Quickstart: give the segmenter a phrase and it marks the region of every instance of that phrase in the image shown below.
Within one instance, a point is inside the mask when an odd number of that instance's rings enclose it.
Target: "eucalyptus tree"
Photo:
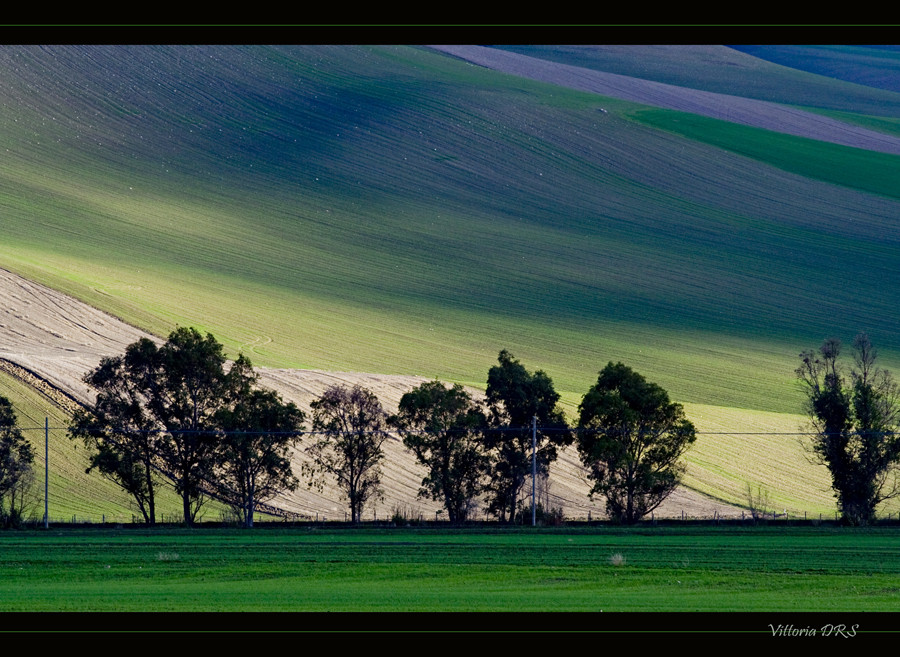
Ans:
[[[259,504],[271,500],[283,492],[296,490],[299,482],[292,469],[292,451],[300,442],[305,414],[292,403],[285,403],[275,391],[254,388],[258,378],[247,359],[240,357],[229,371],[230,392],[225,405],[215,414],[215,423],[221,434],[219,439],[216,478],[221,496],[227,501],[246,527],[253,527],[255,512]]]
[[[388,435],[388,417],[374,393],[358,385],[351,387],[331,386],[310,405],[313,417],[311,443],[305,450],[311,460],[304,468],[311,477],[309,485],[323,488],[325,475],[332,477],[348,501],[352,521],[358,524],[367,501],[381,495],[381,463],[384,457],[382,446]]]
[[[155,522],[155,498],[159,479],[164,477],[171,481],[182,502],[184,522],[191,525],[208,494],[215,490],[219,439],[217,414],[225,407],[233,386],[240,380],[237,374],[250,366],[243,357],[231,366],[238,369],[230,377],[222,345],[210,334],[203,336],[195,328],[178,327],[161,346],[146,337],[128,346],[123,356],[104,358],[96,369],[87,374],[84,380],[98,392],[96,402],[88,409],[75,415],[69,429],[70,437],[80,439],[92,450],[90,470],[96,468],[131,494],[148,523]]]
[[[458,524],[466,522],[478,495],[482,492],[489,462],[480,438],[486,425],[486,417],[482,409],[458,383],[450,388],[438,381],[424,383],[403,396],[400,401],[398,414],[391,421],[400,431],[404,445],[414,453],[417,459],[427,470],[418,495],[443,503],[451,523]]]
[[[828,468],[843,521],[857,526],[873,521],[877,505],[900,494],[897,476],[897,467],[900,460],[900,435],[897,430],[900,419],[900,389],[889,372],[876,366],[877,353],[866,334],[860,332],[853,341],[853,366],[848,376],[839,362],[841,342],[834,338],[825,340],[817,351],[807,350],[800,354],[801,365],[795,370],[807,396],[805,408],[815,435],[807,446],[819,462]]]
[[[680,458],[697,437],[694,425],[686,418],[681,405],[670,401],[666,391],[623,364],[610,362],[598,375],[598,380],[585,395],[579,407],[579,420],[576,433],[579,454],[593,484],[590,494],[604,496],[608,514],[614,520],[628,524],[636,522],[659,506],[678,486],[686,468]]]
[[[549,376],[544,371],[530,372],[506,350],[501,350],[497,364],[489,370],[486,392],[490,430],[484,432],[483,445],[490,455],[489,478],[486,490],[488,510],[502,521],[514,522],[521,492],[532,470],[532,443],[534,437],[536,444],[536,466],[539,476],[546,475],[552,462],[556,460],[559,448],[571,444],[573,437],[564,415],[558,404],[560,396],[555,390]],[[533,422],[538,429],[533,432]]]
[[[69,426],[69,437],[81,440],[90,451],[88,473],[94,470],[115,483],[131,496],[146,523],[156,524],[156,497],[160,482],[163,463],[159,450],[161,425],[150,410],[150,401],[157,384],[156,379],[160,368],[158,346],[151,339],[143,338],[127,347],[123,356],[103,358],[99,366],[87,374],[83,380],[96,391],[96,401],[90,408],[77,410]]]

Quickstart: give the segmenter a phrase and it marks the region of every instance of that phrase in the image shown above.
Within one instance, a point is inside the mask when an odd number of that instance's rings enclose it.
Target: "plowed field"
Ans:
[[[127,345],[148,334],[70,297],[0,269],[0,359],[16,366],[6,368],[32,385],[50,386],[60,394],[61,404],[69,397],[81,403],[91,403],[92,392],[80,379],[104,357],[123,353]],[[337,383],[351,385],[357,383],[374,391],[387,409],[394,412],[402,394],[425,381],[423,377],[346,372],[257,368],[262,385],[276,390],[285,398],[308,410],[309,403],[330,385]],[[387,442],[384,472],[385,498],[366,511],[365,518],[386,518],[398,509],[410,516],[433,517],[439,505],[416,497],[423,472],[398,438]],[[588,501],[586,484],[573,447],[566,452],[552,470],[550,487],[551,505],[562,506],[567,517],[602,516],[602,505]],[[274,501],[275,505],[286,510],[320,518],[343,519],[345,508],[338,491],[326,489],[321,494],[302,486],[299,490]],[[740,510],[720,504],[687,489],[674,494],[657,515],[705,517],[713,514],[740,515]],[[301,450],[295,454],[296,471],[305,457]]]

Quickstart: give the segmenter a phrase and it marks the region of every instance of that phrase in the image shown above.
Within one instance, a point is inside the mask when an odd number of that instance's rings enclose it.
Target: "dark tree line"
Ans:
[[[681,406],[670,402],[664,390],[620,363],[607,365],[580,405],[580,420],[574,431],[566,422],[550,377],[542,371],[531,373],[505,349],[489,372],[484,409],[457,385],[450,389],[437,381],[425,383],[402,397],[399,414],[392,420],[427,471],[419,494],[443,502],[451,522],[464,522],[478,494],[484,495],[488,510],[502,522],[512,522],[524,511],[522,490],[535,469],[538,477],[545,477],[560,448],[572,443],[577,434],[579,452],[594,486],[590,494],[604,496],[611,519],[632,524],[657,507],[677,486],[685,469],[679,459],[695,439],[694,426],[685,419]]]
[[[532,444],[538,478],[545,478],[561,447],[575,443],[592,487],[589,495],[603,497],[611,520],[633,524],[658,507],[678,487],[685,470],[681,458],[697,437],[694,426],[663,389],[621,363],[608,363],[581,401],[577,425],[568,426],[550,377],[542,371],[530,372],[505,349],[488,373],[485,401],[474,400],[459,384],[449,387],[438,381],[426,382],[402,396],[397,414],[389,417],[373,393],[361,387],[332,386],[311,404],[314,437],[307,447],[309,486],[323,486],[329,476],[347,499],[353,521],[359,523],[366,503],[380,496],[384,441],[394,429],[425,470],[419,494],[443,504],[451,524],[465,523],[479,501],[502,522],[512,522],[526,510],[523,490],[532,474]],[[252,526],[258,505],[298,486],[290,460],[304,432],[305,413],[272,391],[260,389],[250,361],[241,355],[228,367],[221,343],[192,329],[177,328],[162,346],[146,338],[129,345],[122,356],[106,358],[83,379],[97,391],[96,404],[75,414],[68,431],[71,438],[81,440],[90,450],[88,473],[94,469],[126,490],[148,524],[156,523],[156,497],[165,481],[181,496],[185,524],[192,524],[207,496],[214,495],[228,504],[247,527]],[[857,526],[873,521],[879,503],[900,495],[900,388],[889,372],[876,366],[877,352],[863,332],[853,340],[850,371],[840,363],[842,347],[838,339],[826,339],[817,351],[802,351],[796,374],[806,394],[806,412],[816,433],[806,447],[828,469],[843,521]],[[20,523],[33,473],[34,450],[19,430],[11,403],[0,396],[0,526]]]
[[[610,517],[630,524],[652,510],[676,487],[684,468],[677,461],[694,438],[693,427],[662,390],[622,365],[608,365],[582,403],[578,427],[568,426],[550,377],[543,371],[530,372],[505,349],[488,373],[484,402],[476,401],[459,384],[449,387],[438,381],[427,382],[403,395],[396,415],[389,417],[373,393],[361,387],[331,386],[311,404],[312,432],[307,435],[305,475],[311,488],[332,481],[346,498],[353,522],[360,522],[365,505],[381,496],[382,445],[393,429],[426,470],[419,495],[442,503],[452,524],[465,523],[479,501],[502,522],[513,522],[527,510],[524,489],[535,468],[538,478],[545,479],[560,450],[578,438],[579,452],[594,486],[590,493],[605,496]],[[148,525],[156,522],[156,499],[161,485],[168,482],[182,499],[184,523],[191,525],[205,500],[212,494],[227,503],[246,526],[252,526],[257,505],[299,485],[291,466],[291,451],[299,446],[306,417],[293,403],[286,403],[274,392],[260,389],[251,363],[242,355],[229,365],[220,342],[193,329],[177,328],[162,346],[146,338],[131,344],[122,356],[106,358],[84,380],[98,392],[94,407],[77,412],[68,430],[71,438],[81,440],[90,450],[90,468],[113,481],[130,495]]]
[[[144,338],[130,345],[123,356],[106,358],[84,380],[98,392],[93,408],[76,412],[69,430],[70,437],[82,440],[91,451],[89,472],[95,469],[130,494],[148,524],[156,523],[156,498],[161,480],[168,480],[182,500],[184,522],[191,526],[209,493],[227,501],[247,527],[252,525],[256,505],[298,485],[290,470],[289,449],[298,440],[305,415],[292,403],[285,404],[275,393],[255,389],[256,376],[249,361],[241,355],[227,370],[223,348],[210,333],[204,337],[195,329],[177,328],[162,346]]]
[[[608,363],[581,401],[577,425],[568,426],[550,377],[543,371],[530,372],[505,349],[488,372],[485,400],[477,401],[459,385],[449,387],[438,381],[424,383],[403,396],[396,415],[389,417],[373,393],[361,387],[331,387],[311,404],[313,433],[305,451],[310,460],[305,467],[310,486],[322,486],[329,477],[346,497],[354,523],[360,521],[365,504],[380,496],[384,441],[394,429],[425,470],[419,495],[441,503],[453,524],[466,522],[479,501],[502,522],[512,522],[526,510],[524,489],[535,467],[538,478],[545,478],[560,449],[575,442],[592,487],[589,495],[603,497],[610,519],[633,524],[658,507],[678,487],[685,468],[680,459],[697,437],[694,426],[663,389],[621,363]],[[212,493],[230,505],[244,524],[252,527],[256,506],[300,484],[291,467],[291,450],[298,447],[306,415],[271,391],[259,389],[251,363],[241,355],[228,368],[221,343],[192,329],[178,328],[161,347],[147,338],[130,345],[122,356],[106,358],[84,380],[98,392],[95,405],[74,415],[69,434],[90,448],[90,466],[128,492],[147,523],[156,523],[156,495],[164,480],[181,496],[185,523],[191,525],[206,497]],[[878,504],[900,494],[897,468],[900,461],[900,390],[890,373],[876,366],[877,353],[865,333],[852,342],[853,364],[848,371],[840,364],[841,344],[837,339],[825,340],[818,350],[802,351],[796,372],[806,394],[806,410],[816,434],[808,446],[814,457],[828,468],[842,518],[851,525],[872,522]],[[11,404],[0,396],[0,520],[7,522],[21,511],[35,453],[17,428]]]

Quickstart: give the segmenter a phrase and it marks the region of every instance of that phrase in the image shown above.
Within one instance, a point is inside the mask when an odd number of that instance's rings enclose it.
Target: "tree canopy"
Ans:
[[[379,496],[381,476],[380,464],[384,456],[382,445],[388,435],[386,431],[388,417],[374,393],[357,385],[350,388],[332,385],[310,405],[313,416],[313,443],[305,450],[313,461],[306,468],[311,477],[310,485],[323,486],[321,475],[331,475],[349,502],[352,522],[360,522],[364,506],[371,498]]]
[[[257,379],[248,360],[241,355],[227,370],[223,346],[210,334],[203,336],[197,329],[178,327],[161,347],[146,337],[128,346],[123,356],[106,358],[83,379],[97,391],[96,403],[90,409],[76,413],[69,429],[70,437],[82,439],[92,451],[89,471],[96,468],[131,494],[147,523],[155,523],[155,493],[161,476],[170,480],[182,500],[184,522],[191,525],[205,497],[214,491],[239,505],[244,521],[251,521],[254,504],[271,494],[279,484],[289,488],[294,482],[283,459],[286,448],[270,435],[258,433],[269,426],[296,431],[303,416],[293,405],[284,405],[276,395],[252,390]],[[222,430],[254,432],[260,443],[247,438],[223,438]],[[223,485],[230,483],[236,488],[223,493]],[[234,468],[244,468],[240,476]]]
[[[229,371],[229,394],[224,406],[217,411],[214,418],[216,427],[222,432],[217,447],[218,454],[216,469],[220,495],[227,501],[245,527],[252,527],[257,506],[288,490],[294,491],[299,483],[291,467],[291,449],[297,446],[301,438],[305,414],[292,403],[285,403],[275,391],[253,388],[258,378],[246,358],[240,357]]]
[[[450,388],[438,381],[424,383],[402,396],[398,413],[391,421],[400,431],[405,446],[414,452],[418,461],[427,468],[427,475],[423,478],[419,496],[443,502],[451,523],[458,524],[466,521],[484,485],[484,478],[489,462],[479,439],[486,424],[486,417],[481,408],[458,383]]]
[[[897,431],[900,418],[900,390],[889,372],[876,367],[877,353],[866,334],[860,332],[853,341],[853,367],[848,378],[839,362],[841,343],[836,338],[826,339],[817,351],[807,350],[800,354],[801,365],[795,370],[807,396],[806,411],[816,435],[807,446],[817,459],[828,468],[832,478],[832,485],[843,520],[849,524],[857,525],[872,522],[878,504],[900,494],[897,478],[897,465],[900,458],[900,438]]]
[[[486,393],[491,430],[485,433],[483,442],[491,457],[487,496],[488,510],[502,521],[515,519],[520,493],[532,469],[532,419],[537,417],[537,467],[539,475],[547,473],[550,465],[558,457],[558,448],[570,444],[574,438],[558,404],[560,396],[555,392],[551,378],[543,370],[531,373],[505,349],[498,355],[498,364],[489,369]]]
[[[157,384],[158,358],[158,347],[153,341],[143,338],[127,347],[124,356],[102,358],[100,365],[85,376],[83,380],[97,392],[96,401],[90,410],[80,409],[75,413],[69,428],[69,437],[82,440],[91,453],[88,471],[96,470],[119,486],[131,496],[147,524],[156,524],[155,500],[159,480],[158,469],[162,467],[159,445],[161,441],[160,425],[149,406]]]
[[[577,443],[581,459],[593,484],[591,494],[605,497],[607,511],[611,519],[625,523],[634,523],[656,508],[678,485],[685,468],[678,460],[696,438],[694,425],[686,419],[681,405],[670,401],[666,391],[623,364],[610,362],[599,374],[597,381],[585,395],[579,407]]]

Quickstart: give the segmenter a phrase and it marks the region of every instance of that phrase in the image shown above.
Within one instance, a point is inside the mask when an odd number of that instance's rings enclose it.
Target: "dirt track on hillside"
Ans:
[[[93,402],[92,392],[81,380],[86,373],[98,365],[102,357],[122,354],[129,343],[149,335],[83,303],[6,271],[0,269],[0,368],[43,391],[60,406],[71,409],[73,399],[82,404]],[[258,368],[261,385],[275,390],[307,411],[312,400],[333,384],[359,384],[372,390],[390,412],[395,412],[402,394],[426,380],[415,376]],[[385,499],[366,510],[365,517],[370,519],[373,508],[378,518],[389,517],[396,508],[411,516],[433,517],[439,506],[429,500],[416,499],[423,471],[396,437],[387,441],[384,471]],[[553,467],[549,492],[551,505],[562,506],[567,517],[600,517],[600,503],[590,503],[575,449],[568,449]],[[344,519],[345,506],[336,490],[326,490],[321,493],[303,487],[272,502],[281,509],[316,518]],[[658,516],[711,517],[715,511],[721,516],[740,516],[740,510],[720,504],[686,489],[673,495],[659,511]],[[299,451],[295,456],[295,469],[298,473],[305,456]]]
[[[490,69],[574,89],[658,107],[677,110],[802,137],[885,153],[900,154],[900,139],[788,106],[759,100],[697,90],[636,78],[557,63],[497,49],[479,46],[431,46],[436,50]]]

